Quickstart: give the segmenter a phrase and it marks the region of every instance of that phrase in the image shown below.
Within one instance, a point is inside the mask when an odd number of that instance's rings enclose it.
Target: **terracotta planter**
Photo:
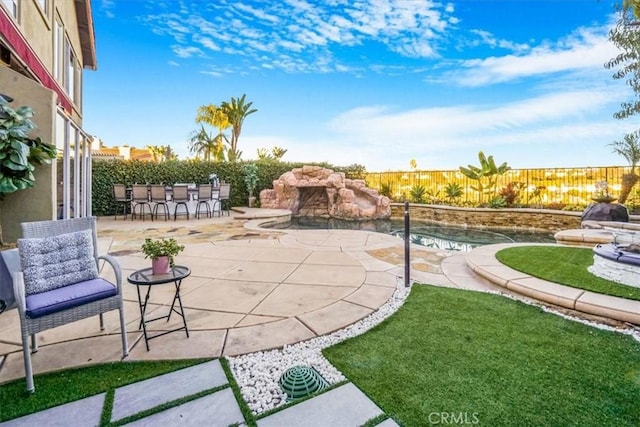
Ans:
[[[170,265],[170,261],[168,256],[165,256],[153,259],[152,260],[152,275],[159,275],[168,274],[171,268]]]

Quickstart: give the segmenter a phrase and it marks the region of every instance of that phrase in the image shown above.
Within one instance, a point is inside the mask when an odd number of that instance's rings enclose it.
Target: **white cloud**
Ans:
[[[432,107],[395,112],[384,106],[374,106],[352,109],[337,116],[328,123],[329,130],[335,133],[336,139],[348,144],[358,144],[365,140],[367,146],[383,149],[389,146],[389,141],[399,141],[401,146],[412,152],[430,153],[457,148],[482,145],[516,144],[546,142],[558,142],[588,135],[591,139],[600,135],[620,134],[622,126],[601,115],[605,119],[585,120],[594,112],[600,112],[610,105],[610,95],[605,91],[586,90],[542,95],[537,97],[494,106],[488,105],[465,105],[453,107]]]
[[[461,69],[449,73],[444,78],[453,80],[464,86],[479,86],[500,83],[527,77],[586,69],[603,69],[603,64],[617,54],[617,50],[614,45],[610,43],[602,27],[592,29],[581,29],[569,37],[554,45],[543,45],[532,48],[525,54],[483,58],[462,61],[458,64]]]
[[[195,47],[186,47],[177,45],[173,45],[172,48],[173,52],[180,58],[188,58],[192,56],[202,54],[202,52],[199,48]]]
[[[208,37],[204,37],[197,34],[193,36],[193,40],[200,45],[210,50],[214,51],[218,51],[221,49],[220,48],[213,40]]]
[[[171,36],[182,48],[173,51],[182,55],[189,54],[192,47],[203,47],[225,54],[242,51],[245,57],[251,58],[255,63],[245,62],[245,66],[264,64],[266,60],[258,57],[266,51],[272,55],[268,59],[273,67],[291,72],[291,63],[301,65],[296,71],[307,72],[317,71],[328,72],[337,68],[335,64],[326,64],[316,59],[320,57],[335,57],[335,53],[345,47],[374,43],[402,56],[416,58],[430,58],[437,57],[436,41],[443,35],[449,25],[454,10],[451,4],[445,6],[432,0],[416,1],[394,0],[363,0],[355,2],[313,3],[301,0],[291,0],[286,3],[261,3],[259,9],[252,4],[242,3],[219,3],[207,8],[197,8],[189,3],[183,4],[179,10],[148,16],[146,20],[156,34]],[[294,60],[286,63],[279,59],[283,54]],[[186,34],[195,34],[192,40],[187,40]],[[341,71],[346,66],[342,60]]]

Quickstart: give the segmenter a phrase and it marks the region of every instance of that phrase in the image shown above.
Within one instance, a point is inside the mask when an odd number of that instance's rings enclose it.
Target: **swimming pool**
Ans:
[[[498,243],[528,242],[545,243],[556,243],[552,233],[539,233],[512,231],[506,231],[484,230],[434,224],[416,221],[412,221],[410,227],[410,239],[412,243],[431,248],[465,252],[479,246]],[[276,229],[341,229],[373,231],[392,235],[404,239],[404,220],[347,221],[343,220],[307,217],[292,218],[291,222],[274,224],[263,224],[264,227]]]

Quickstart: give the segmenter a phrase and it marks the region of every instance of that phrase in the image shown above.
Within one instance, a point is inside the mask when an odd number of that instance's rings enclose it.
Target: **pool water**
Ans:
[[[485,230],[435,224],[416,221],[412,221],[410,225],[410,239],[411,243],[431,248],[464,252],[469,251],[476,247],[490,244],[519,242],[556,243],[552,233],[535,233],[529,232]],[[306,217],[293,218],[291,222],[275,224],[275,223],[262,225],[266,227],[276,229],[340,229],[373,231],[392,235],[404,239],[404,220],[348,221],[344,220]]]

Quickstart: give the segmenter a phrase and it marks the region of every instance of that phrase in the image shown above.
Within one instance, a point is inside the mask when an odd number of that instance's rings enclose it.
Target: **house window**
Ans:
[[[18,0],[0,0],[3,5],[15,19],[18,19]]]
[[[56,18],[55,22],[54,33],[54,41],[53,70],[54,78],[59,82],[63,82],[64,68],[64,39],[64,29],[60,20]]]
[[[44,14],[47,15],[48,11],[49,0],[37,0],[37,3]]]
[[[66,71],[65,88],[67,93],[72,100],[75,101],[75,56],[71,48],[69,41],[65,38],[65,49],[67,61]]]

